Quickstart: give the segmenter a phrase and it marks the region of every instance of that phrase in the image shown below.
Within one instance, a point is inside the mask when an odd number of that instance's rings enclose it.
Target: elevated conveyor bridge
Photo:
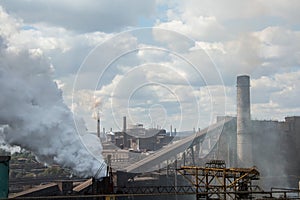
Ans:
[[[125,168],[124,171],[134,173],[138,173],[150,171],[158,170],[165,167],[169,163],[180,158],[183,163],[183,165],[187,164],[185,160],[189,160],[190,164],[196,164],[196,159],[202,159],[208,156],[215,147],[219,138],[223,132],[225,127],[232,125],[236,121],[232,118],[226,118],[223,120],[221,120],[197,133],[180,140],[172,143],[166,146],[152,154],[141,160]],[[187,158],[189,154],[189,159]]]

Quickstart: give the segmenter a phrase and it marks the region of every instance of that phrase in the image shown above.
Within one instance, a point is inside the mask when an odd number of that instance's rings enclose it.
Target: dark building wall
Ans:
[[[299,180],[300,174],[300,122],[300,117],[286,117],[285,120],[286,120],[285,125],[283,128],[283,130],[286,136],[285,137],[285,142],[283,143],[285,148],[284,156],[288,161],[288,165],[285,166],[286,174],[290,177],[288,177],[293,186],[297,185]]]
[[[252,147],[253,165],[261,172],[261,185],[266,189],[270,189],[270,187],[290,187],[297,188],[300,175],[300,117],[287,117],[284,122],[272,121],[267,121],[251,120]],[[236,126],[234,122],[228,124],[223,128],[223,132],[218,142],[218,145],[215,150],[210,153],[213,159],[220,159],[225,160],[228,167],[237,167],[236,162]]]
[[[276,186],[293,187],[297,187],[298,183],[298,178],[296,178],[300,176],[300,161],[299,157],[300,151],[299,147],[300,129],[300,117],[293,117],[287,118],[285,122],[269,121],[252,121],[253,129],[253,147],[254,163],[258,168],[261,172],[262,176],[262,183],[266,186]]]
[[[253,163],[259,170],[261,174],[261,180],[262,186],[267,188],[272,185],[273,186],[280,186],[283,179],[279,179],[279,175],[282,178],[281,174],[284,174],[286,164],[286,160],[284,156],[284,150],[285,142],[283,142],[285,137],[284,133],[282,131],[282,123],[274,121],[252,121],[252,129],[253,131],[252,135],[253,141],[252,147],[253,157]]]

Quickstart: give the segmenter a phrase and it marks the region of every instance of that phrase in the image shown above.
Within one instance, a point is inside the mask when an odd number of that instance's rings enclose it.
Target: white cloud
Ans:
[[[225,1],[218,0],[220,1],[212,1],[206,0],[202,1],[192,0],[193,1],[180,2],[179,6],[182,7],[182,13],[188,12],[188,10],[194,15],[213,16],[217,16],[215,17],[219,20],[224,20],[240,18],[247,18],[256,16],[262,14],[264,11],[264,6],[259,3],[260,2],[256,0],[249,2],[248,1],[230,0],[225,2]]]
[[[252,99],[253,103],[266,103],[270,101],[270,94],[281,90],[282,88],[282,86],[277,82],[269,77],[263,76],[258,79],[253,79],[251,82]]]
[[[218,37],[219,33],[224,31],[223,27],[218,23],[215,17],[209,16],[210,17],[198,16],[190,15],[190,13],[186,14],[184,14],[180,20],[171,20],[167,22],[163,22],[163,23],[159,22],[157,23],[157,27],[174,31],[176,31],[182,34],[187,35],[192,38],[201,38],[202,40],[209,39],[216,37]]]
[[[1,25],[0,30],[2,34],[6,36],[6,42],[10,50],[18,52],[18,51],[32,49],[41,49],[49,58],[56,69],[55,74],[58,77],[64,76],[76,72],[86,56],[95,46],[111,37],[114,34],[107,34],[100,32],[77,34],[64,28],[52,26],[47,26],[40,23],[34,24],[28,29],[23,28],[25,25],[22,19],[14,18],[7,14],[0,6],[0,19]]]
[[[10,16],[5,12],[4,11],[2,7],[0,7],[0,19],[1,25],[0,29],[1,33],[5,38],[8,37],[16,32],[18,32],[18,28],[19,28],[21,22],[20,21],[15,19]]]
[[[220,42],[215,42],[209,43],[211,42],[196,41],[195,43],[195,47],[192,48],[192,50],[199,49],[199,48],[205,50],[207,52],[212,52],[219,51],[224,54],[226,54],[226,52],[224,48],[224,44]]]
[[[300,5],[299,1],[295,0],[290,0],[288,3],[284,1],[280,0],[260,0],[259,3],[260,3],[265,7],[265,11],[261,14],[264,15],[268,15],[272,16],[279,17],[285,20],[286,24],[290,25],[290,26],[294,25],[298,25],[299,21],[298,20],[300,16],[299,9],[300,9]]]
[[[269,76],[282,73],[281,67],[276,68],[278,61],[269,59],[266,52],[263,54],[265,43],[262,36],[266,30],[258,32],[252,32],[242,35],[234,40],[223,42],[212,43],[200,41],[195,43],[195,47],[181,49],[180,57],[174,56],[173,52],[167,52],[155,51],[155,48],[168,47],[168,44],[161,43],[157,43],[156,46],[146,45],[140,42],[138,37],[134,38],[135,44],[128,47],[128,50],[136,45],[143,48],[151,47],[152,50],[141,49],[130,56],[131,63],[129,62],[124,65],[121,60],[119,64],[118,71],[114,70],[115,75],[112,76],[112,80],[105,84],[99,89],[99,94],[107,94],[108,110],[104,116],[114,118],[120,126],[119,121],[116,117],[126,115],[130,112],[134,119],[143,119],[144,122],[149,120],[148,115],[144,113],[148,110],[147,106],[158,103],[164,107],[169,118],[166,123],[178,120],[179,111],[174,102],[179,102],[181,106],[184,106],[184,114],[183,129],[194,126],[187,121],[193,119],[197,119],[201,120],[201,127],[208,121],[213,121],[215,116],[225,114],[230,114],[235,115],[235,85],[236,75],[245,73],[253,75],[253,100],[254,113],[259,112],[255,109],[261,104],[267,107],[268,103],[273,101],[272,105],[282,105],[274,100],[270,97],[274,96],[276,91],[282,91],[280,84],[272,84],[273,80],[269,80]],[[159,83],[165,86],[175,94],[176,98],[168,91],[156,86],[149,87],[148,82]],[[111,102],[115,108],[114,111],[118,110],[120,114],[111,115]],[[205,87],[209,88],[208,93],[197,93],[199,87],[203,91]],[[222,84],[222,77],[227,86],[225,92]],[[195,68],[182,59],[183,58],[194,64]],[[176,115],[170,115],[172,108]],[[131,97],[136,98],[134,101],[128,101]],[[296,31],[287,31],[291,32],[297,36]],[[275,69],[269,73],[270,67]],[[267,60],[270,66],[265,66]],[[292,66],[290,66],[285,69],[290,70]],[[255,118],[261,114],[254,114]],[[218,66],[213,66],[215,61]],[[87,75],[87,79],[93,77]],[[139,91],[131,95],[133,91]],[[171,49],[176,52],[177,48]],[[206,52],[201,49],[201,47],[206,50]],[[228,95],[225,100],[224,95]],[[196,101],[200,99],[200,104]],[[198,116],[199,111],[202,115]],[[261,85],[267,85],[263,88]],[[290,96],[294,98],[295,94]],[[280,116],[277,112],[276,116]]]
[[[231,0],[227,1],[214,1],[204,0],[200,1],[194,0],[188,1],[159,1],[159,5],[163,5],[169,7],[165,13],[165,19],[157,20],[157,26],[179,32],[199,41],[214,42],[234,40],[242,35],[264,29],[270,26],[281,26],[293,30],[293,29],[297,30],[299,25],[297,20],[300,16],[299,12],[300,4],[297,0],[293,0],[288,3],[278,0],[274,1],[270,0],[255,0],[250,2],[246,1]],[[159,36],[164,39],[167,36]]]
[[[283,120],[283,117],[289,115],[299,115],[299,110],[300,104],[298,100],[298,96],[300,92],[299,88],[296,84],[300,82],[300,71],[286,73],[276,74],[272,76],[268,77],[262,77],[258,79],[254,79],[251,81],[252,89],[251,87],[252,94],[253,112],[253,116],[262,119],[271,117],[275,119]]]
[[[259,49],[261,57],[267,61],[270,62],[276,63],[277,67],[284,67],[286,68],[295,66],[300,64],[300,31],[295,31],[281,27],[269,27],[259,32],[255,32],[254,35],[259,39],[261,44]]]

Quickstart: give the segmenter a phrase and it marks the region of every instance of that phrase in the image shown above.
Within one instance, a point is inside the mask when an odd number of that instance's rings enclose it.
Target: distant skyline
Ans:
[[[236,115],[236,75],[246,74],[251,76],[251,109],[252,119],[283,120],[285,116],[300,115],[300,12],[300,1],[265,0],[243,1],[234,0],[220,1],[199,0],[175,1],[153,0],[112,1],[94,0],[81,1],[59,0],[47,0],[43,1],[33,0],[1,0],[0,5],[0,39],[7,41],[5,48],[14,53],[26,49],[43,56],[43,62],[49,64],[53,79],[61,90],[65,101],[75,114],[83,117],[90,132],[96,130],[95,112],[100,111],[102,125],[105,129],[122,130],[122,117],[126,115],[128,124],[143,123],[146,127],[161,126],[169,131],[170,125],[180,131],[204,128],[213,122],[218,115]],[[24,65],[20,59],[19,65]]]

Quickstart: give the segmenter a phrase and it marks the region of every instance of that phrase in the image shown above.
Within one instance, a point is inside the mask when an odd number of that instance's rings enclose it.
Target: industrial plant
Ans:
[[[0,199],[165,199],[269,199],[300,199],[300,167],[300,116],[287,116],[284,121],[262,120],[251,120],[250,83],[250,77],[246,75],[237,76],[237,116],[219,116],[214,124],[184,138],[174,137],[180,133],[167,132],[159,127],[148,129],[144,128],[142,124],[127,126],[126,116],[123,117],[123,126],[121,130],[100,135],[100,119],[97,120],[97,135],[101,139],[103,148],[102,153],[107,165],[100,166],[99,171],[106,167],[106,176],[99,179],[98,175],[84,179],[71,175],[66,172],[64,176],[47,180],[34,177],[26,178],[36,181],[32,184],[26,183],[25,179],[19,179],[24,186],[22,191],[13,190],[18,181],[18,177],[10,178],[9,175],[13,170],[10,156],[0,156]],[[40,166],[39,170],[43,170],[43,166]]]

